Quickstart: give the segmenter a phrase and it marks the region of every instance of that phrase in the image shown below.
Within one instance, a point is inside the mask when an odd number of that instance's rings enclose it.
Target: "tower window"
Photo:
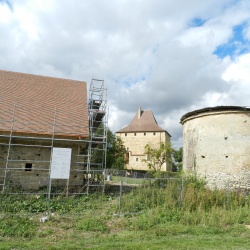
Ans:
[[[127,133],[125,133],[125,136],[127,136]]]
[[[25,166],[25,171],[31,171],[32,169],[32,163],[26,163]]]
[[[146,132],[144,132],[144,136],[146,136]]]
[[[156,135],[155,131],[154,133],[153,131],[153,135]]]
[[[136,133],[134,133],[134,136],[136,136]]]
[[[125,163],[128,164],[129,162],[129,153],[126,153],[125,159]]]

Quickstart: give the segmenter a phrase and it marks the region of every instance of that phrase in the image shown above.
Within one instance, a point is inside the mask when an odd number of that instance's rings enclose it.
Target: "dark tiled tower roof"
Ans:
[[[11,127],[11,121],[13,117],[13,112],[15,112],[14,117],[13,132],[22,133],[39,133],[38,130],[42,134],[51,134],[53,127],[55,115],[56,112],[56,119],[55,134],[63,136],[78,137],[88,137],[89,133],[88,124],[87,88],[85,82],[51,77],[28,74],[12,72],[0,70],[0,130],[5,131],[9,131]]]
[[[129,125],[125,127],[118,131],[117,132],[117,133],[130,132],[163,132],[166,130],[164,130],[158,125],[156,120],[152,112],[153,111],[147,110],[144,111],[139,108],[135,116]]]

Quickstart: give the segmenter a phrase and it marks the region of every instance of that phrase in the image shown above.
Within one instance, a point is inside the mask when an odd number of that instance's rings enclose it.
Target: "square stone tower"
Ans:
[[[170,142],[171,135],[165,130],[158,125],[153,113],[151,110],[142,110],[140,106],[136,114],[129,125],[116,132],[116,136],[119,136],[122,140],[127,151],[127,158],[128,162],[126,165],[126,169],[131,170],[138,170],[145,171],[149,170],[147,163],[142,161],[144,158],[146,161],[148,156],[145,153],[145,145],[148,144],[155,148],[159,148],[162,143],[165,145]],[[161,168],[161,171],[171,171],[172,167],[170,163],[164,163]]]

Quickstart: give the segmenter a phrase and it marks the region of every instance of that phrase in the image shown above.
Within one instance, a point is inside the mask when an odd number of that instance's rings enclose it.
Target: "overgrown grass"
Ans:
[[[193,179],[185,179],[183,191],[181,196],[181,181],[160,179],[139,187],[133,188],[131,192],[124,193],[121,200],[115,197],[103,195],[95,195],[76,197],[53,197],[50,204],[54,212],[49,221],[45,223],[40,223],[39,219],[46,210],[46,197],[29,196],[31,197],[0,195],[1,201],[0,211],[1,215],[0,232],[0,249],[122,249],[250,249],[250,216],[249,212],[250,204],[249,197],[242,193],[219,190],[212,191],[205,188],[204,182]],[[120,204],[120,216],[116,216]]]
[[[5,216],[1,218],[0,229],[0,236],[5,237],[18,237],[29,238],[33,236],[36,231],[37,227],[37,223],[35,223],[29,218],[22,217],[18,215],[5,215]]]
[[[94,194],[87,196],[67,197],[63,196],[52,197],[48,203],[47,196],[41,195],[6,195],[0,194],[0,213],[15,213],[13,214],[20,213],[44,213],[48,211],[48,207],[50,208],[50,212],[67,213],[72,212],[76,213],[80,213],[86,210],[95,209],[96,204],[102,200],[107,199],[109,197],[97,195],[99,194]]]

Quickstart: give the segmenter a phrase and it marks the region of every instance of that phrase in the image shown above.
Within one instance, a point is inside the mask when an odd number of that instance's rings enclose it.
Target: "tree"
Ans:
[[[123,169],[125,169],[124,168],[126,161],[126,157],[125,159],[126,153],[126,149],[121,138],[119,137],[116,138],[115,134],[113,134],[109,129],[107,133],[108,135],[107,140],[108,146],[107,151],[106,164],[108,168]]]
[[[147,155],[147,159],[143,159],[142,161],[147,163],[149,169],[153,169],[155,172],[160,171],[163,164],[166,163],[171,163],[172,161],[172,156],[173,150],[170,143],[165,144],[164,146],[163,142],[158,149],[154,147],[150,144],[146,144],[144,153]]]
[[[174,160],[173,167],[173,171],[182,171],[182,167],[183,155],[183,147],[180,147],[179,150],[173,150],[173,156]]]

